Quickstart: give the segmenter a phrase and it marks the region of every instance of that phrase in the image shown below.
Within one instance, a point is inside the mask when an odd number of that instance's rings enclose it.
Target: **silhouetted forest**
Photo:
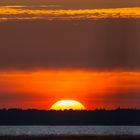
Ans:
[[[55,111],[51,110],[51,111],[40,110],[28,109],[30,110],[14,109],[1,109],[0,112],[0,125],[140,125],[140,110],[134,109],[122,109],[110,110],[106,110],[100,109],[102,110],[86,111],[75,111],[71,110],[59,111]]]

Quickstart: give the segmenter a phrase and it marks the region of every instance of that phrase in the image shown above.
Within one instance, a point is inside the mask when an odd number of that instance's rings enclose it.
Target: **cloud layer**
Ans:
[[[41,5],[39,6],[0,6],[0,22],[4,21],[13,20],[35,20],[39,19],[56,20],[83,20],[88,19],[93,20],[97,19],[116,18],[140,18],[140,8],[136,7],[137,8],[117,8],[99,9],[75,9],[77,10],[71,9],[63,9],[63,8],[56,5],[49,6],[47,5]]]
[[[89,9],[98,8],[113,8],[130,7],[139,7],[140,5],[140,1],[138,0],[85,0],[87,1],[83,0],[53,0],[24,0],[25,1],[21,0],[0,0],[0,4],[1,6],[8,5],[29,5],[27,6],[34,5],[60,5],[65,9],[87,9],[91,8]]]
[[[101,20],[96,20],[92,21],[88,20],[80,21],[55,21],[39,20],[35,22],[31,21],[27,21],[11,22],[0,23],[0,36],[1,40],[0,45],[0,69],[2,70],[19,69],[23,70],[28,69],[61,69],[65,68],[74,69],[80,68],[87,69],[91,69],[106,70],[115,69],[138,70],[140,67],[140,62],[139,64],[140,56],[139,54],[140,50],[140,29],[139,27],[140,23],[140,19],[103,19]]]

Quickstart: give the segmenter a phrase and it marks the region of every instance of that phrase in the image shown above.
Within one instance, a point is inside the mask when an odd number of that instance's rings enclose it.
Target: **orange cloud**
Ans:
[[[44,5],[45,6],[0,6],[0,15],[3,15],[0,17],[0,21],[11,20],[20,20],[24,19],[24,20],[43,19],[51,20],[56,19],[64,20],[75,19],[95,19],[114,18],[140,18],[140,9],[139,7],[117,8],[99,9],[60,9],[48,9],[48,7]]]

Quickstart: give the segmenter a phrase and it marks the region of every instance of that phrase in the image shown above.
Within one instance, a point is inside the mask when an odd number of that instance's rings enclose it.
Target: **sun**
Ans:
[[[59,101],[58,101],[51,106],[50,110],[68,110],[72,109],[73,110],[85,110],[85,108],[83,104],[75,100],[61,100]]]

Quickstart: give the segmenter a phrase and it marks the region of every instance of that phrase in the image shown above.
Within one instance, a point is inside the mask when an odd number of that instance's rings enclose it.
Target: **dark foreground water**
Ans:
[[[102,136],[109,135],[140,135],[140,126],[0,126],[0,136],[9,135],[15,136],[22,135],[37,136],[44,135],[48,136],[53,135],[74,135],[78,136],[83,135],[104,135]]]

